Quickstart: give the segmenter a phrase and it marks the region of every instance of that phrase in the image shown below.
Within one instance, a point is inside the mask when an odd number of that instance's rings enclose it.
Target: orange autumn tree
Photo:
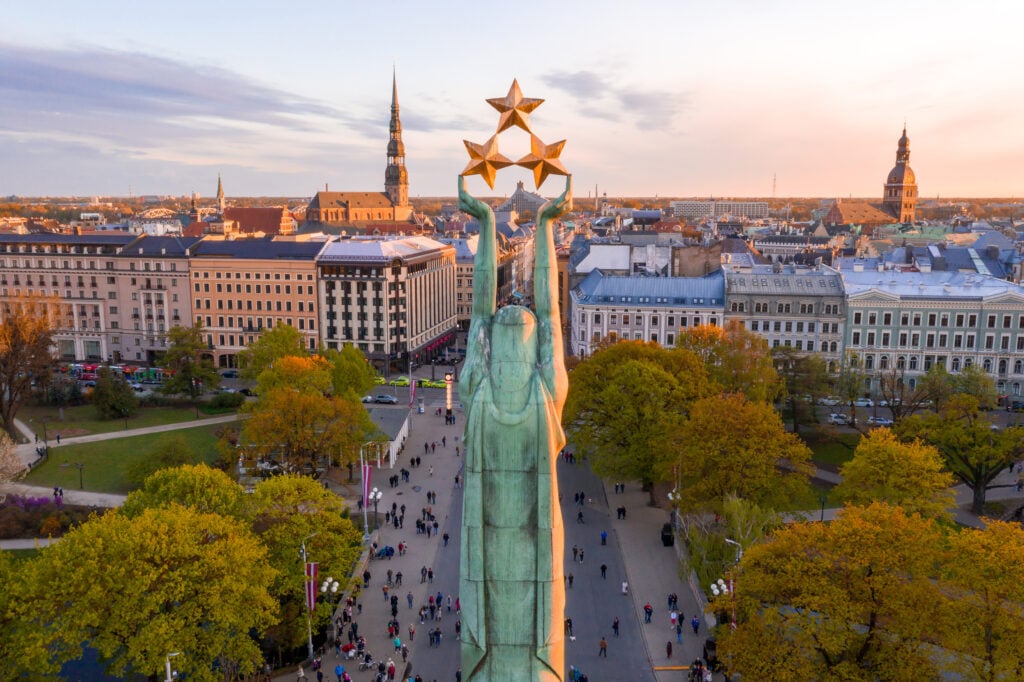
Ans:
[[[349,395],[339,396],[331,394],[332,379],[329,362],[318,356],[285,356],[277,360],[260,374],[258,381],[259,399],[244,408],[249,415],[242,429],[240,443],[252,454],[277,459],[289,470],[295,471],[306,466],[314,467],[322,461],[335,465],[346,465],[356,458],[360,444],[369,439],[376,429],[362,404]]]
[[[783,387],[774,365],[774,361],[766,340],[744,328],[738,320],[732,320],[724,327],[705,325],[695,326],[679,336],[677,346],[695,353],[702,359],[712,381],[719,385],[723,393],[742,393],[751,401],[771,403],[781,394]]]

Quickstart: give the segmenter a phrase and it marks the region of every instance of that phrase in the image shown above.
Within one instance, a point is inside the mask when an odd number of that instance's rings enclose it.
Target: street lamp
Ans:
[[[308,535],[301,540],[300,551],[303,567],[303,572],[305,576],[305,596],[307,604],[308,655],[311,661],[314,657],[314,650],[312,636],[311,622],[313,605],[313,601],[311,593],[312,585],[316,581],[315,572],[315,564],[309,564],[307,560],[306,541],[319,534],[315,532]]]
[[[165,668],[166,678],[165,682],[172,682],[177,676],[176,672],[172,673],[171,664],[170,658],[180,655],[180,652],[172,652],[167,654],[165,658]]]
[[[328,576],[320,586],[320,591],[327,599],[329,604],[332,608],[332,620],[333,618],[333,604],[332,597],[338,593],[340,587],[340,583],[332,577]]]
[[[69,466],[77,468],[79,471],[80,485],[80,490],[84,489],[83,488],[83,475],[84,463],[78,462],[66,462],[59,465],[62,467],[67,467]]]
[[[374,487],[371,491],[369,498],[373,503],[375,515],[375,529],[380,527],[379,526],[378,505],[383,496],[383,492]]]

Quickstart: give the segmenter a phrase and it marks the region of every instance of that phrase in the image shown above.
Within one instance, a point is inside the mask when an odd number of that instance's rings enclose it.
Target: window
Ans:
[[[867,346],[875,346],[875,332],[868,332],[866,338]]]
[[[892,314],[891,312],[887,312],[883,314],[883,324],[886,325],[891,325],[892,323]]]
[[[868,324],[871,325],[876,325],[877,323],[877,317],[876,313],[872,312],[868,314]]]
[[[852,334],[852,345],[860,345],[861,339],[861,333],[858,331],[854,331]]]
[[[599,313],[594,313],[593,318],[593,323],[596,324],[601,324],[601,314]]]
[[[931,326],[935,326],[937,317],[936,314],[932,313],[928,315],[928,325]]]
[[[964,325],[965,316],[962,314],[957,314],[955,317],[955,326],[960,327]]]
[[[853,319],[853,323],[856,324],[861,324],[862,320],[862,313],[858,311],[854,313]]]
[[[990,328],[994,328],[996,325],[996,315],[988,315],[987,320],[987,327]]]
[[[1002,319],[1002,328],[1007,329],[1011,327],[1011,315],[1004,315]]]

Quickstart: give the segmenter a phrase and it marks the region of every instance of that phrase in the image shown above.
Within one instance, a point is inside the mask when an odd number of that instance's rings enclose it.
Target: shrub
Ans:
[[[213,409],[234,409],[240,407],[245,401],[245,396],[239,393],[218,393],[206,404]]]

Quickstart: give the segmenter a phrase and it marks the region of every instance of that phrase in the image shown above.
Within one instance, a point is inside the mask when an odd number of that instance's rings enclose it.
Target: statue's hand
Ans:
[[[458,179],[458,209],[474,217],[480,222],[488,215],[490,208],[487,204],[477,199],[467,192],[465,188],[465,179],[461,174]]]
[[[572,175],[566,176],[566,187],[562,194],[555,199],[548,202],[542,207],[539,217],[539,221],[551,221],[559,218],[572,209]]]

